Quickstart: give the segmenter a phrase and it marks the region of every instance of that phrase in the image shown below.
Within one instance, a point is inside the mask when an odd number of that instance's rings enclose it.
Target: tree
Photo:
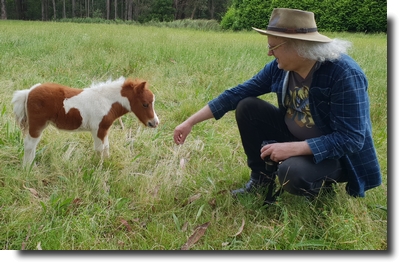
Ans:
[[[106,19],[109,20],[110,12],[110,0],[106,0]]]
[[[115,10],[114,9],[115,13],[114,19],[116,20],[118,18],[117,13],[118,7],[117,0],[114,0],[114,4],[115,4],[114,8]]]
[[[208,4],[209,4],[208,10],[209,10],[210,15],[210,19],[215,19],[215,7],[216,9],[215,2],[217,1],[213,0],[210,0]]]
[[[173,6],[175,10],[175,15],[174,19],[176,20],[180,19],[184,19],[185,17],[185,9],[187,5],[187,0],[174,0],[174,2]]]
[[[124,8],[125,12],[125,15],[123,17],[124,20],[129,20],[127,19],[128,15],[127,17],[127,12],[129,5],[130,0],[125,0],[125,10]]]
[[[66,16],[66,11],[65,0],[63,0],[63,17],[65,20]]]
[[[20,0],[15,0],[16,12],[17,19],[23,19],[22,3],[22,1]]]
[[[55,0],[52,0],[53,6],[53,19],[56,20],[56,9]]]
[[[208,8],[207,4],[208,0],[191,0],[189,1],[188,2],[188,7],[191,12],[190,18],[193,19],[198,18],[202,18],[202,15],[195,14],[198,12],[202,12]]]
[[[232,0],[173,0],[173,7],[175,10],[175,14],[174,18],[175,20],[188,18],[193,19],[220,19],[221,15],[225,13],[229,4]]]
[[[124,10],[123,6],[124,8],[124,4],[123,0],[120,0],[120,17],[119,15],[120,19],[123,19],[124,17]],[[126,3],[126,0],[125,1]]]
[[[47,1],[45,0],[41,0],[41,13],[42,21],[47,21]]]
[[[131,21],[132,20],[133,4],[133,0],[128,0],[126,1],[126,5],[127,9],[126,7],[127,20]]]
[[[220,21],[222,16],[225,14],[229,6],[231,6],[232,0],[208,0],[208,6],[207,10],[208,14],[208,19],[212,19]]]
[[[7,14],[6,9],[5,0],[1,0],[1,18],[2,20],[6,20],[7,18]]]
[[[142,16],[151,5],[153,1],[149,0],[133,0],[133,20],[138,21],[142,20],[141,16]]]

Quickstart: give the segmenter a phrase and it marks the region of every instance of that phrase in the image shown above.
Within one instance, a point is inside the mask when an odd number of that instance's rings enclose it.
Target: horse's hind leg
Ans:
[[[27,134],[24,140],[24,153],[23,166],[31,165],[34,160],[35,156],[36,148],[40,140],[41,136],[34,138],[29,134]]]

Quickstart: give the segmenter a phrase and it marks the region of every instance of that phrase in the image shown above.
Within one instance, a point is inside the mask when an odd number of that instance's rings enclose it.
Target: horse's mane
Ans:
[[[131,78],[125,78],[123,76],[116,80],[112,80],[111,78],[104,82],[93,82],[90,87],[87,88],[90,89],[100,89],[104,88],[121,87],[125,82],[126,81],[130,82],[135,86],[143,82],[147,82],[148,81],[138,78],[133,79]]]
[[[97,88],[101,88],[106,87],[117,85],[121,86],[125,81],[125,76],[124,78],[123,76],[116,80],[112,80],[112,78],[111,78],[104,82],[93,82],[89,88],[93,88],[93,89]]]

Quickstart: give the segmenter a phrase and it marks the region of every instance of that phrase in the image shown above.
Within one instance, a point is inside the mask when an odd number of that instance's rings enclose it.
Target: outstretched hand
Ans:
[[[184,122],[175,128],[174,133],[174,142],[179,145],[184,143],[186,138],[191,131],[192,130],[192,126],[186,121]]]
[[[191,131],[193,126],[198,123],[211,118],[213,117],[213,115],[208,105],[205,105],[203,108],[191,116],[186,120],[174,129],[174,140],[176,144],[183,144]]]

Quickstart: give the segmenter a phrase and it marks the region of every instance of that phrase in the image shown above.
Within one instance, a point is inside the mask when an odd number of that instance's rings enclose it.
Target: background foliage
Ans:
[[[143,22],[152,20],[163,21],[168,21],[180,19],[211,19],[220,20],[222,15],[224,14],[230,4],[231,0],[100,0],[18,0],[0,0],[5,3],[8,19],[35,20],[54,20],[64,18],[82,18],[87,17],[109,19],[133,20]]]
[[[315,13],[315,17],[319,31],[333,31],[340,32],[344,31],[353,32],[387,32],[387,0],[305,0],[301,1],[293,0],[272,0],[268,1],[258,0],[233,0],[232,4],[220,22],[223,29],[243,30],[244,29],[249,30],[253,27],[266,28],[271,13],[274,8],[292,8],[311,11]]]
[[[362,32],[366,33],[387,32],[387,0],[256,0],[101,0],[41,0],[39,4],[37,0],[0,0],[2,4],[2,9],[6,10],[6,19],[39,20],[69,20],[82,22],[86,21],[93,22],[100,22],[105,19],[109,20],[132,21],[141,23],[154,22],[170,22],[178,20],[193,19],[215,20],[220,23],[222,29],[229,30],[249,30],[253,27],[264,28],[266,27],[273,8],[294,8],[314,12],[319,31],[350,32]]]

